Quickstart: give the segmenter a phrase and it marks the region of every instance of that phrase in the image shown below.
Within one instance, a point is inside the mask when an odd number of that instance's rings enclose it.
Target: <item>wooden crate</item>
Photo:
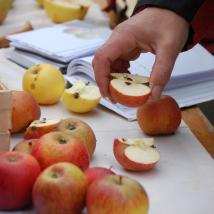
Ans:
[[[1,81],[0,83],[0,152],[4,151],[8,151],[10,147],[10,134],[9,130],[11,129],[11,121],[12,103],[12,93]]]

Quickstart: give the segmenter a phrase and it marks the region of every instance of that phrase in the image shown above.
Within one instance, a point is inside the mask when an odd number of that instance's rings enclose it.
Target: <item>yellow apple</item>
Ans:
[[[70,88],[65,90],[63,94],[62,99],[63,104],[67,107],[67,109],[73,112],[80,113],[85,113],[90,111],[96,107],[98,105],[101,98],[101,95],[99,90],[97,86],[93,85],[89,85],[83,81],[79,80],[80,81],[75,82]]]
[[[36,0],[37,3],[39,7],[43,7],[44,5],[44,0]]]
[[[57,23],[61,23],[69,21],[76,19],[83,19],[88,11],[89,5],[90,2],[87,0],[44,0],[44,8],[49,18],[51,18],[51,20]]]
[[[27,70],[26,71],[23,77],[23,89],[31,94],[36,100],[39,104],[41,104],[48,105],[53,104],[59,101],[64,90],[65,85],[65,81],[63,76],[59,69],[49,64],[38,64],[31,67]]]
[[[0,24],[2,24],[6,17],[10,8],[11,4],[12,3],[8,0],[0,0]]]

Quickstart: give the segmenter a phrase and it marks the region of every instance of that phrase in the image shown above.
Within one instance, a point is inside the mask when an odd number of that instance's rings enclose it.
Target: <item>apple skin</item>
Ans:
[[[29,140],[24,140],[18,143],[13,147],[12,151],[21,152],[28,153],[26,154],[31,154],[32,150],[32,146],[33,147],[36,142],[37,144],[38,139],[27,139]]]
[[[179,126],[181,122],[181,111],[176,101],[171,97],[163,94],[159,100],[150,100],[146,103],[137,109],[137,120],[140,127],[143,131],[145,133],[149,135],[161,135],[172,134],[176,131]]]
[[[17,152],[6,152],[0,154],[0,210],[15,210],[24,208],[31,204],[31,197],[33,185],[41,170],[40,166],[37,160],[32,156],[28,154]]]
[[[45,169],[40,175],[37,179],[34,185],[32,194],[33,196],[33,204],[37,214],[50,214],[55,213],[55,214],[59,213],[66,214],[80,214],[84,207],[85,198],[87,190],[87,180],[83,172],[76,166],[70,163],[62,162],[61,163],[57,163]]]
[[[26,70],[24,74],[22,83],[24,91],[26,91],[30,93],[36,100],[39,104],[46,105],[51,105],[57,103],[60,99],[65,87],[65,81],[63,76],[59,69],[49,64],[38,64],[33,66]]]
[[[109,169],[102,167],[93,167],[89,168],[84,172],[86,177],[87,177],[88,185],[89,185],[95,181],[109,175],[115,175],[115,173],[110,169]]]
[[[132,171],[141,171],[148,170],[153,168],[157,162],[152,163],[148,164],[138,163],[131,160],[125,155],[125,150],[129,145],[126,144],[121,142],[119,139],[115,139],[114,141],[113,148],[113,152],[116,159],[120,164],[122,166],[127,170]]]
[[[12,126],[11,133],[16,133],[22,131],[34,120],[35,120],[39,119],[41,115],[41,111],[39,106],[36,101],[28,92],[22,91],[12,91]]]
[[[136,181],[127,177],[119,175],[109,175],[92,183],[88,188],[87,196],[86,201],[87,210],[88,214],[100,214],[105,213],[118,214],[122,213],[129,214],[147,214],[149,206],[149,200],[147,195],[143,187]]]
[[[116,90],[110,83],[109,88],[109,90],[112,97],[115,101],[125,106],[130,107],[138,107],[144,104],[149,98],[151,93],[146,94],[142,96],[131,96],[125,95]]]
[[[81,120],[74,118],[70,118],[62,120],[61,121],[56,129],[67,134],[77,138],[80,139],[86,148],[91,158],[95,150],[96,146],[96,138],[94,133],[91,127],[86,123]]]
[[[38,160],[42,168],[43,169],[44,169],[51,165],[55,163],[62,162],[70,162],[81,168],[82,170],[86,170],[89,166],[89,155],[85,147],[79,139],[75,138],[64,133],[59,131],[54,131],[56,132],[51,132],[44,135],[43,135],[33,147],[32,151],[32,155]]]
[[[56,123],[48,125],[41,126],[37,127],[36,125],[31,125],[28,127],[27,128],[25,132],[24,137],[26,139],[31,139],[35,138],[37,139],[44,135],[45,134],[50,132],[56,129],[58,124],[60,123],[58,122],[56,122]],[[44,119],[42,119],[41,122],[46,122],[46,120]]]

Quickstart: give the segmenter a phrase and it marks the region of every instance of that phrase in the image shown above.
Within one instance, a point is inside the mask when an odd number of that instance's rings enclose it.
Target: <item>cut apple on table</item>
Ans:
[[[149,78],[147,77],[142,76],[134,74],[124,73],[113,73],[112,72],[111,77],[112,78],[110,82],[109,89],[111,95],[114,100],[119,103],[129,107],[138,107],[144,104],[148,99],[150,95],[151,91],[151,90],[148,85],[149,81]]]
[[[160,158],[160,154],[156,147],[155,148],[155,143],[154,138],[130,138],[126,139],[122,138],[118,138],[114,140],[113,150],[114,154],[114,155],[117,161],[126,169],[132,171],[142,171],[147,170],[153,168]]]
[[[62,97],[62,101],[67,108],[69,110],[73,112],[80,113],[85,113],[90,111],[96,107],[98,105],[101,98],[101,95],[98,87],[97,86],[88,84],[88,83],[81,80],[80,80],[78,81],[77,81],[69,88],[65,90]]]
[[[25,139],[39,138],[43,135],[49,132],[54,130],[58,125],[61,122],[59,121],[61,120],[57,119],[48,120],[44,118],[40,120],[37,120],[33,121],[30,125],[26,130],[24,136]]]
[[[12,151],[21,152],[29,154],[31,154],[32,150],[33,147],[38,140],[39,139],[26,139],[28,140],[24,140],[18,143],[13,147]]]

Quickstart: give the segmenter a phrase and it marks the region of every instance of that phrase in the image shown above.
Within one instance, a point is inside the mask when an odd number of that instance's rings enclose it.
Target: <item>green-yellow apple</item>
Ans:
[[[13,147],[12,151],[21,152],[28,153],[26,154],[31,154],[32,150],[32,148],[34,145],[38,140],[39,139],[27,139],[29,140],[24,140],[18,143]]]
[[[122,138],[118,138],[114,140],[113,150],[114,154],[114,155],[117,161],[126,169],[132,171],[142,171],[147,170],[153,168],[160,158],[160,154],[158,150],[156,149],[154,139],[152,138],[126,138],[128,139]]]
[[[151,91],[151,90],[148,85],[149,79],[146,77],[141,76],[132,74],[124,73],[112,73],[111,76],[111,80],[109,86],[109,90],[112,97],[115,101],[126,106],[131,107],[137,107],[145,103],[148,99],[150,95]]]
[[[11,2],[8,0],[0,0],[0,24],[2,24],[6,17],[10,8],[10,6]]]
[[[90,1],[86,0],[45,0],[44,3],[44,8],[49,18],[54,22],[58,23],[62,23],[76,19],[83,19],[85,16],[87,12],[90,5]]]
[[[77,113],[84,113],[88,112],[92,110],[98,105],[101,98],[101,95],[98,87],[94,85],[91,85],[81,80],[80,80],[76,82],[69,88],[65,90],[62,97],[62,101],[68,110]]]
[[[33,66],[26,70],[23,77],[23,89],[31,94],[36,100],[39,104],[50,105],[58,102],[59,101],[64,90],[65,85],[65,81],[63,76],[59,69],[49,64],[38,64]]]
[[[41,112],[40,108],[33,96],[27,92],[23,91],[12,91],[12,126],[11,133],[16,133],[24,130],[31,122],[40,118]]]
[[[42,119],[33,121],[27,128],[25,132],[24,137],[26,139],[39,138],[43,135],[52,131],[55,130],[60,121],[61,120],[57,119],[48,120],[44,118]]]
[[[138,108],[137,115],[137,120],[140,127],[143,131],[145,133],[149,135],[158,135],[171,134],[175,132],[179,126],[181,122],[181,111],[176,101],[171,97],[166,95],[162,95],[160,99],[156,100],[150,100],[146,103],[140,107]]]
[[[13,210],[22,209],[31,204],[31,199],[32,189],[35,181],[39,174],[40,174],[41,170],[40,166],[37,160],[32,156],[28,154],[19,152],[6,152],[0,154],[0,210]]]
[[[141,184],[134,180],[130,178],[119,175],[109,175],[92,183],[88,188],[86,200],[87,210],[88,214],[123,214],[121,213],[128,214],[147,214],[149,206],[149,200],[147,195],[144,189]]]
[[[73,137],[73,136],[67,134],[59,131],[53,131],[55,132],[50,132],[42,136],[38,141],[33,147],[32,151],[32,155],[38,160],[42,168],[43,169],[55,163],[62,162],[70,162],[76,165],[82,169],[82,170],[86,170],[88,168],[89,164],[89,155],[85,147],[82,142],[78,139]]]
[[[81,141],[84,145],[89,153],[90,157],[92,157],[96,147],[96,138],[94,133],[91,127],[86,123],[81,120],[74,118],[70,118],[62,120],[61,121],[57,128],[58,130],[64,132],[69,135],[73,136],[81,140]]]
[[[95,181],[109,175],[113,175],[115,174],[110,168],[108,169],[109,168],[99,167],[93,167],[89,168],[84,172],[88,182],[88,186],[89,185]]]
[[[87,180],[83,172],[76,166],[70,163],[63,162],[57,163],[45,169],[40,175],[36,181],[33,188],[33,204],[37,214],[80,214],[84,207],[85,198],[87,190]]]

